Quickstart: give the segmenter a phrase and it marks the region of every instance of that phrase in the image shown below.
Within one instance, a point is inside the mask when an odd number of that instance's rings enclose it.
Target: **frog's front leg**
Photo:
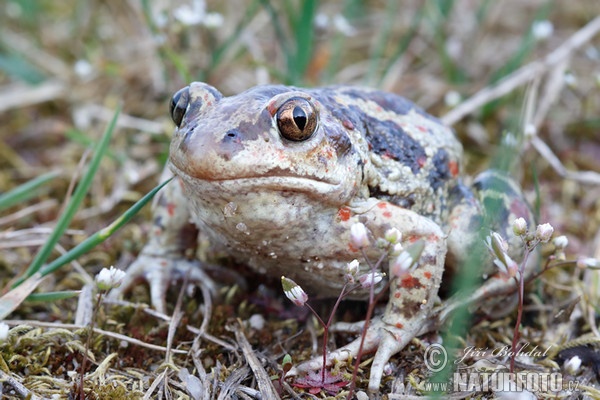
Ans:
[[[446,249],[445,237],[440,227],[431,220],[414,212],[386,202],[377,202],[374,207],[350,220],[349,224],[360,221],[370,230],[375,238],[384,236],[385,231],[391,228],[396,228],[402,232],[404,248],[419,240],[423,240],[424,246],[417,268],[401,276],[394,276],[391,267],[388,274],[390,281],[390,295],[384,315],[371,321],[364,340],[363,353],[375,352],[375,357],[370,370],[369,391],[378,391],[385,366],[392,356],[404,348],[421,330],[427,321],[438,293],[444,268]],[[361,337],[353,342],[331,353],[328,358],[330,362],[335,359],[342,361],[357,355],[360,345]],[[316,359],[299,366],[300,371],[314,370],[321,367],[321,362]],[[376,252],[371,249],[371,254],[376,257]]]
[[[194,255],[198,237],[198,229],[190,222],[190,214],[186,199],[183,193],[180,180],[176,177],[157,194],[152,204],[153,222],[148,241],[135,261],[128,267],[126,277],[121,286],[111,292],[111,297],[118,297],[133,286],[138,280],[146,280],[150,288],[151,302],[157,311],[164,313],[166,309],[166,292],[171,281],[176,278],[180,279],[187,274],[190,281],[206,283],[212,289],[214,285],[211,280],[203,271],[197,262],[188,260],[189,255]],[[166,168],[162,175],[161,181],[168,179],[174,175]]]

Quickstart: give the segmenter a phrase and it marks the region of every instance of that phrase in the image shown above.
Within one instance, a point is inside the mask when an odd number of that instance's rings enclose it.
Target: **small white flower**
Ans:
[[[308,296],[300,286],[292,280],[282,275],[281,280],[284,293],[288,299],[292,301],[295,305],[299,306],[303,306],[308,300]]]
[[[571,72],[566,72],[564,75],[564,81],[567,86],[572,89],[577,87],[577,77]]]
[[[515,219],[512,226],[513,231],[517,236],[521,236],[527,233],[527,223],[525,219],[521,217],[516,219]]]
[[[109,268],[104,268],[97,274],[95,279],[98,287],[101,290],[107,290],[119,287],[121,284],[126,274],[125,272],[112,266]]]
[[[543,20],[539,21],[535,21],[532,25],[532,31],[533,37],[537,40],[544,40],[548,38],[553,34],[554,28],[552,22],[547,20]]]
[[[537,226],[536,232],[535,236],[540,242],[545,243],[549,241],[554,231],[554,228],[548,223],[544,223],[546,224],[541,224]]]
[[[503,260],[497,258],[493,260],[494,264],[500,270],[501,274],[510,277],[514,277],[517,275],[519,266],[518,265],[508,254],[504,254]]]
[[[578,372],[581,366],[582,362],[581,358],[579,356],[575,356],[567,360],[564,364],[564,368],[569,374],[574,375]]]
[[[321,29],[322,30],[326,29],[328,24],[329,24],[329,16],[323,13],[319,13],[315,16],[314,20],[314,24],[317,29]]]
[[[512,277],[516,276],[518,269],[518,265],[508,254],[508,243],[496,232],[492,232],[486,239],[486,245],[494,258],[493,262],[500,271],[502,275]]]
[[[5,341],[8,337],[9,330],[9,326],[5,323],[0,322],[0,342]]]
[[[81,59],[76,61],[73,67],[75,73],[79,78],[86,79],[91,78],[93,74],[94,70],[93,66],[86,60]]]
[[[553,243],[557,249],[562,250],[566,248],[568,244],[568,239],[564,234],[553,239]]]
[[[399,277],[403,276],[411,271],[411,267],[415,264],[413,259],[408,252],[404,251],[399,256],[395,258],[390,268],[390,273],[394,276]]]
[[[183,5],[178,7],[173,10],[173,17],[184,25],[189,26],[198,25],[202,23],[205,17],[205,10],[201,7],[191,7],[188,5]]]
[[[370,287],[375,285],[381,281],[385,275],[380,272],[369,272],[369,273],[360,276],[358,279],[360,283],[363,288],[370,288]]]
[[[385,232],[384,237],[390,244],[395,244],[399,242],[401,240],[402,236],[401,232],[398,229],[394,228],[390,228]]]
[[[587,258],[583,257],[585,258],[579,258],[576,263],[577,267],[582,269],[585,268],[596,269],[600,269],[600,260],[593,258]]]
[[[350,234],[352,243],[356,248],[360,249],[366,247],[370,245],[367,229],[364,224],[360,223],[355,223],[351,226],[350,230]]]
[[[223,26],[224,22],[224,18],[222,14],[215,12],[210,12],[205,15],[203,22],[204,26],[209,29],[215,29],[220,27]]]
[[[354,276],[358,273],[359,269],[359,262],[356,258],[349,263],[347,265],[347,273],[352,276]]]
[[[453,107],[457,106],[460,102],[461,101],[461,97],[460,93],[454,90],[451,90],[446,93],[444,97],[444,103],[449,107]]]
[[[490,235],[486,239],[486,244],[488,248],[496,257],[501,258],[503,254],[508,251],[508,243],[503,239],[501,235],[496,232],[491,231]]]
[[[416,269],[418,265],[418,261],[420,258],[425,246],[425,242],[423,240],[419,240],[411,245],[397,256],[392,263],[390,267],[390,273],[394,276],[400,278]]]
[[[348,37],[354,36],[357,32],[356,30],[348,21],[344,16],[340,14],[336,14],[333,18],[333,25],[339,32]]]
[[[519,143],[517,138],[515,134],[511,132],[506,132],[503,136],[501,140],[502,140],[502,144],[504,147],[511,148],[515,148],[517,147]]]
[[[392,248],[390,252],[390,256],[393,257],[395,257],[401,254],[401,253],[404,249],[404,248],[401,243],[396,243]]]
[[[524,129],[524,134],[526,138],[531,138],[537,135],[537,129],[535,125],[533,124],[527,124]]]

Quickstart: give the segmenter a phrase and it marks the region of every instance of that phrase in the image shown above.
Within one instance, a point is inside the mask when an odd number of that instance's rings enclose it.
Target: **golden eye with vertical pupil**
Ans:
[[[317,112],[312,104],[306,99],[299,97],[295,97],[286,101],[278,110],[276,114],[276,122],[281,136],[291,141],[304,141],[311,137],[315,131],[317,126]]]
[[[184,116],[188,108],[189,104],[189,87],[185,87],[176,92],[172,97],[170,103],[170,114],[172,119],[178,128],[180,126]]]

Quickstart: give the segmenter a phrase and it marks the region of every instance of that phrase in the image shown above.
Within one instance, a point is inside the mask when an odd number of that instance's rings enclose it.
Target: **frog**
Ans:
[[[522,217],[531,222],[531,213],[519,186],[507,175],[494,170],[484,171],[468,184],[463,168],[463,148],[452,129],[401,95],[368,88],[341,85],[316,88],[302,88],[279,85],[259,85],[233,96],[225,96],[208,83],[194,82],[173,94],[169,110],[176,127],[170,145],[168,166],[161,179],[173,179],[156,197],[153,204],[153,223],[147,243],[130,269],[118,295],[142,278],[149,283],[152,306],[164,313],[166,292],[172,277],[186,273],[189,279],[213,285],[201,262],[191,258],[200,236],[226,257],[271,277],[285,276],[299,283],[311,296],[336,297],[347,279],[348,263],[360,258],[362,271],[369,271],[363,257],[378,260],[382,250],[375,245],[359,249],[352,243],[351,226],[363,223],[372,243],[394,227],[400,232],[402,246],[423,242],[416,267],[401,279],[388,271],[389,293],[384,312],[373,319],[365,334],[362,352],[375,354],[370,370],[369,390],[376,391],[380,387],[386,364],[414,338],[430,330],[443,302],[439,294],[444,272],[459,267],[477,241],[482,219],[487,221],[512,244],[518,240],[509,227],[512,220]],[[480,273],[487,278],[470,297],[472,302],[515,290],[515,282],[493,273],[493,262]],[[328,354],[327,362],[348,360],[359,353],[360,338]],[[321,356],[297,366],[297,372],[323,368]],[[501,207],[488,219],[484,202],[500,200]]]

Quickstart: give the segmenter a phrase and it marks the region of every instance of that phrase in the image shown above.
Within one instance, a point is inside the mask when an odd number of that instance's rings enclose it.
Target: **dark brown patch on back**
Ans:
[[[410,168],[413,173],[417,174],[425,163],[427,158],[424,148],[413,138],[409,135],[398,125],[395,122],[387,120],[379,120],[370,116],[364,115],[363,120],[365,128],[366,138],[370,145],[371,150],[383,157],[387,157],[393,159]]]

